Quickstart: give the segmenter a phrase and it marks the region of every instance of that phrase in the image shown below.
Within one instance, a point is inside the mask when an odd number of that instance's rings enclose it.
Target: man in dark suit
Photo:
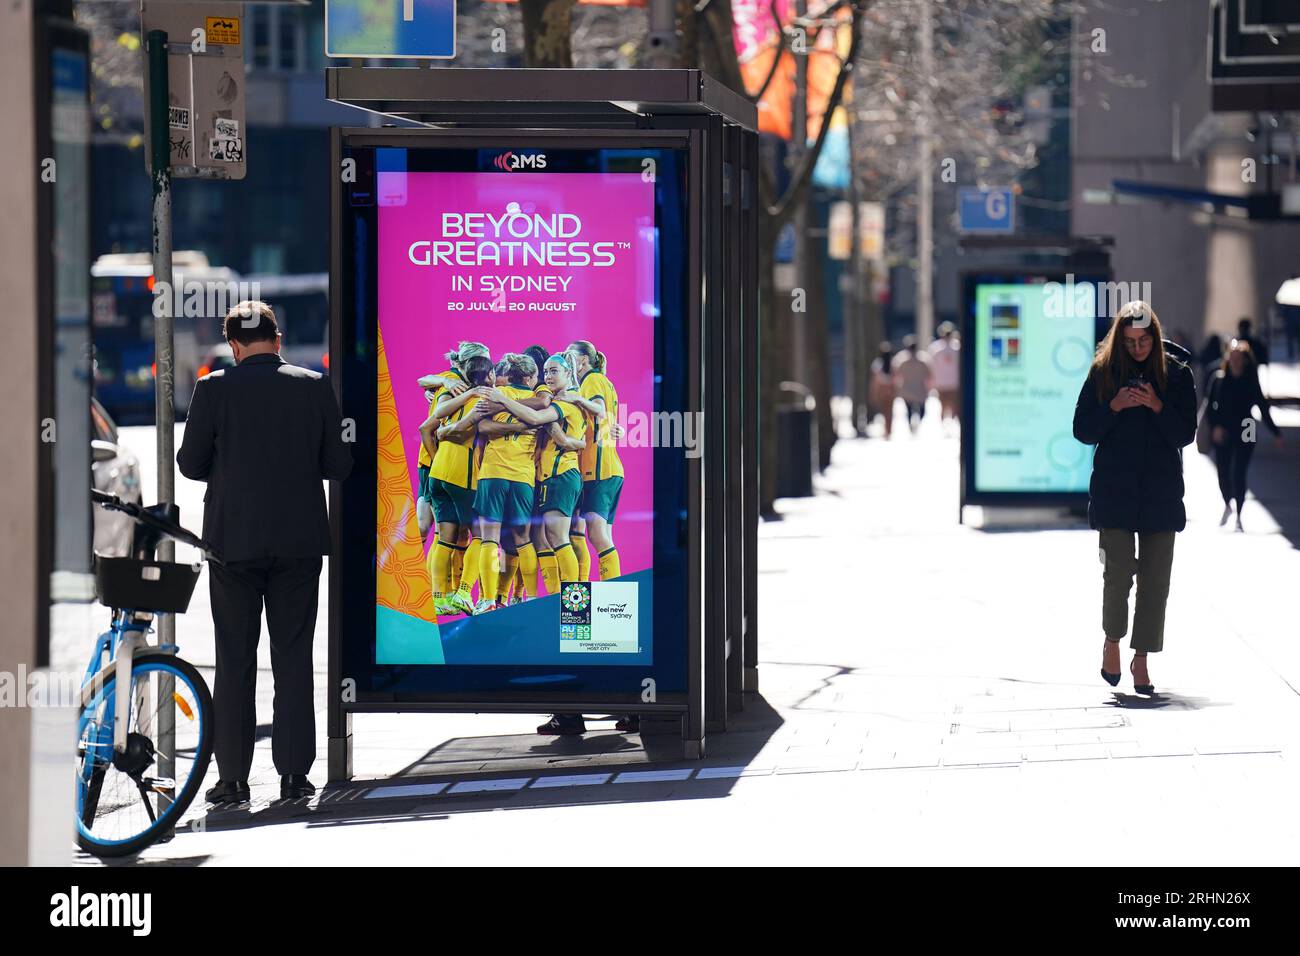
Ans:
[[[205,376],[197,381],[177,461],[183,476],[207,482],[202,536],[214,545],[225,565],[209,564],[211,604],[216,633],[215,752],[220,780],[206,795],[210,804],[247,802],[256,726],[255,699],[258,643],[265,604],[275,688],[272,745],[274,765],[281,776],[281,798],[305,797],[316,791],[306,776],[316,756],[312,654],[322,556],[330,551],[330,534],[322,479],[345,479],[352,467],[351,453],[343,438],[339,408],[327,377],[286,363],[280,357],[280,334],[273,310],[265,302],[241,302],[226,315],[224,331],[237,365]]]

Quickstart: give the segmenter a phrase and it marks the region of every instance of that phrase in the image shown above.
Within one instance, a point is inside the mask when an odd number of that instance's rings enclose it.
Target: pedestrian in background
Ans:
[[[933,378],[928,357],[918,344],[916,336],[908,335],[903,338],[903,351],[897,356],[894,365],[894,385],[896,393],[903,399],[907,407],[909,427],[914,435],[925,415],[925,405],[933,384]]]
[[[941,404],[941,420],[946,422],[959,417],[960,387],[960,342],[954,325],[950,322],[943,322],[938,329],[938,338],[929,346],[929,360],[933,375],[933,382]]]
[[[224,333],[237,365],[205,375],[196,382],[177,462],[184,477],[207,483],[202,536],[214,545],[225,564],[209,563],[211,605],[216,641],[214,748],[220,779],[206,794],[210,804],[237,803],[250,799],[249,780],[257,730],[256,707],[257,649],[265,606],[275,690],[271,750],[284,799],[302,798],[316,792],[307,777],[316,755],[312,654],[322,559],[331,546],[323,479],[345,479],[352,467],[351,452],[343,440],[339,407],[327,377],[286,363],[280,358],[281,337],[273,309],[261,300],[237,304],[225,318]]]
[[[1242,317],[1238,323],[1237,340],[1244,342],[1249,346],[1253,356],[1256,371],[1262,366],[1269,364],[1270,358],[1268,347],[1263,339],[1252,334],[1253,330],[1252,320],[1248,317]]]
[[[1147,654],[1162,651],[1166,601],[1169,589],[1175,534],[1186,527],[1181,449],[1194,439],[1196,428],[1195,388],[1189,367],[1166,355],[1158,317],[1146,302],[1136,301],[1123,305],[1099,347],[1077,401],[1073,424],[1074,436],[1082,443],[1095,445],[1088,511],[1090,528],[1098,530],[1104,570],[1102,621],[1105,638],[1101,675],[1113,687],[1121,680],[1119,643],[1128,631],[1128,597],[1136,574],[1137,592],[1130,646],[1135,653],[1130,668],[1138,694],[1154,694],[1147,666]]]
[[[1216,333],[1210,333],[1197,356],[1197,385],[1203,390],[1207,387],[1208,383],[1220,366],[1224,357],[1224,347],[1222,338]]]
[[[1277,443],[1282,443],[1281,431],[1272,419],[1267,398],[1263,395],[1249,343],[1233,339],[1219,369],[1210,382],[1206,414],[1210,422],[1220,489],[1225,505],[1219,525],[1224,526],[1232,514],[1232,502],[1236,502],[1236,531],[1243,531],[1241,513],[1246,493],[1247,475],[1254,448],[1259,419],[1254,418],[1253,408],[1258,405],[1263,421],[1273,433]]]
[[[871,373],[869,389],[869,401],[873,409],[882,413],[886,440],[892,437],[893,408],[896,395],[893,382],[893,344],[887,340],[881,342],[878,348],[878,356],[872,362],[870,368]]]

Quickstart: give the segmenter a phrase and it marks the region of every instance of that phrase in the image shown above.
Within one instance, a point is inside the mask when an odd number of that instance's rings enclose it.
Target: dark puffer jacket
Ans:
[[[1113,528],[1141,532],[1183,531],[1186,523],[1181,448],[1192,442],[1196,431],[1196,397],[1192,374],[1187,366],[1167,355],[1167,382],[1165,390],[1155,389],[1164,406],[1158,415],[1144,406],[1129,408],[1116,413],[1099,398],[1091,375],[1083,385],[1076,406],[1073,425],[1074,436],[1083,443],[1096,445],[1090,486],[1089,523],[1093,529]]]

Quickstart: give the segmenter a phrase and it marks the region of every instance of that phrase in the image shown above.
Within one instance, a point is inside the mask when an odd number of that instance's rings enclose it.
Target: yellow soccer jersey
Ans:
[[[593,417],[587,416],[586,446],[579,455],[584,481],[601,480],[611,477],[625,475],[614,440],[609,434],[610,424],[617,419],[618,397],[612,382],[602,373],[590,371],[582,377],[578,395],[589,400],[598,396],[603,399],[606,416],[599,424]]]
[[[421,441],[418,459],[418,465],[421,467],[431,467],[431,463],[429,453]],[[453,378],[465,381],[464,377],[457,371],[453,369],[449,369],[439,373],[439,377],[446,379]],[[439,388],[436,393],[433,400],[429,404],[428,414],[432,414],[435,407],[444,389]]]
[[[520,433],[490,438],[485,448],[478,474],[478,478],[499,478],[534,485],[536,468],[534,457],[536,446],[536,437],[533,429],[528,429]],[[527,388],[505,385],[500,387],[504,394],[519,402],[537,394]],[[493,416],[493,420],[503,422],[516,422],[516,418],[507,411]]]
[[[537,437],[536,447],[534,455],[535,463],[535,475],[536,483],[540,484],[546,476],[542,471],[542,456],[544,441],[543,442],[544,432],[540,432]],[[551,396],[554,401],[554,393],[544,382],[540,382],[534,390],[534,394],[539,395],[545,394]]]
[[[548,438],[542,448],[539,463],[539,477],[543,480],[578,468],[578,452],[561,450]],[[561,399],[553,400],[551,407],[560,409],[564,417],[560,427],[570,439],[583,438],[586,426],[585,417],[579,408]]]
[[[439,441],[436,454],[431,467],[430,476],[464,488],[474,488],[476,484],[476,464],[474,452],[475,435],[472,431],[468,436],[460,441],[445,439]],[[445,419],[447,423],[455,423],[469,413],[478,402],[478,398],[471,398],[460,408]],[[445,394],[445,390],[439,390],[439,396]]]

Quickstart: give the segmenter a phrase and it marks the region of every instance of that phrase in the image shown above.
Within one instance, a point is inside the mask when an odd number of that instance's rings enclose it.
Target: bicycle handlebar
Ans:
[[[208,560],[222,564],[221,558],[212,545],[178,524],[161,517],[150,512],[142,506],[122,500],[115,495],[92,488],[91,493],[92,501],[109,510],[119,511],[126,514],[138,523],[150,526],[167,536],[190,545],[202,551]]]

